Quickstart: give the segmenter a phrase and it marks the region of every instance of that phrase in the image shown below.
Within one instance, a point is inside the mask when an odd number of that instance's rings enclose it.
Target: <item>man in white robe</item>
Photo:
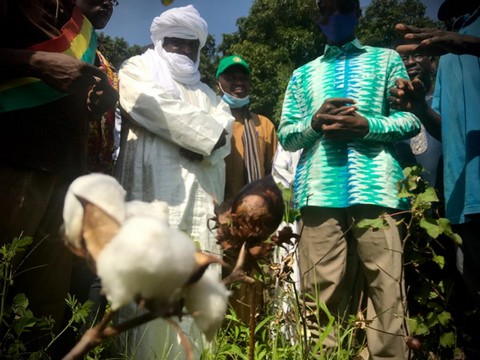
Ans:
[[[207,227],[208,219],[214,216],[214,202],[222,203],[225,186],[225,157],[231,152],[229,135],[234,120],[228,108],[207,85],[201,82],[198,69],[201,49],[204,45],[208,34],[207,25],[193,6],[169,9],[154,19],[151,26],[151,37],[155,47],[126,61],[120,70],[120,104],[123,114],[120,153],[116,168],[116,176],[127,191],[128,200],[140,200],[150,202],[157,199],[169,203],[169,224],[188,233],[201,249],[216,254],[221,254],[214,237]],[[129,349],[139,358],[179,359],[183,358],[182,350],[175,343],[168,357],[163,350],[170,343],[165,338],[165,324],[161,320],[150,323],[147,328],[136,329],[143,338],[143,346],[129,341],[130,346],[135,345],[138,349]],[[182,329],[191,336],[193,329],[183,320]],[[194,347],[199,348],[199,342],[193,339]]]
[[[201,82],[198,70],[200,48],[204,45],[208,34],[207,25],[193,6],[170,9],[154,19],[151,27],[152,39],[156,49],[149,49],[143,54],[127,60],[120,70],[120,104],[125,116],[122,127],[127,119],[128,129],[123,129],[120,155],[116,169],[116,175],[127,191],[129,199],[148,201],[161,200],[169,204],[170,224],[183,230],[199,243],[202,250],[218,252],[214,238],[207,228],[207,219],[213,215],[214,201],[222,203],[225,178],[224,158],[229,154],[230,146],[229,138],[223,147],[215,148],[225,137],[225,131],[230,133],[233,119],[228,108],[207,85]],[[193,61],[186,55],[165,51],[164,38],[175,40],[198,40],[200,45]],[[189,45],[179,44],[180,52]]]

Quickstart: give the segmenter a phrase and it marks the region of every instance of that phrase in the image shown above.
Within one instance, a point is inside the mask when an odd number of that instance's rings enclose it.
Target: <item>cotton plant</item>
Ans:
[[[207,270],[203,276],[198,281],[193,283],[185,288],[186,298],[185,305],[188,311],[194,318],[198,327],[205,335],[208,341],[211,341],[224,320],[224,316],[227,310],[228,304],[225,300],[227,299],[229,293],[223,283],[219,283],[216,278],[217,276],[215,271]]]
[[[256,258],[266,257],[272,250],[271,246],[266,242],[271,235],[275,232],[281,222],[284,210],[283,200],[281,191],[275,183],[272,176],[270,175],[252,182],[244,186],[232,200],[228,200],[216,207],[216,216],[213,220],[216,222],[217,232],[216,236],[217,242],[224,250],[228,250],[232,249],[238,251],[243,244],[245,244],[249,254]]]
[[[113,236],[117,232],[119,227],[125,220],[125,197],[126,193],[116,179],[110,176],[102,174],[90,174],[92,175],[83,176],[74,181],[70,186],[65,197],[63,213],[63,226],[65,243],[75,254],[87,258],[93,258],[93,263],[105,244],[110,241]],[[87,222],[90,226],[84,226]],[[96,220],[97,224],[93,224]]]
[[[223,321],[227,308],[229,293],[224,284],[211,272],[204,272],[210,263],[222,263],[221,259],[197,251],[194,242],[182,231],[168,225],[168,207],[165,202],[157,201],[149,203],[138,201],[125,202],[125,191],[114,177],[102,174],[91,174],[77,178],[69,188],[65,198],[63,215],[64,221],[64,237],[66,245],[76,254],[85,258],[101,280],[103,291],[110,302],[112,310],[93,332],[87,332],[82,339],[66,358],[75,359],[84,354],[108,337],[128,329],[121,324],[118,328],[107,328],[109,321],[120,308],[134,301],[149,310],[148,315],[130,323],[137,325],[155,318],[182,314],[184,303],[188,314],[192,315],[200,330],[211,340]]]

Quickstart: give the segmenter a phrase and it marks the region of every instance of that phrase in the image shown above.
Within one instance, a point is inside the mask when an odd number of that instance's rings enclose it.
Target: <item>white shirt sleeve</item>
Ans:
[[[157,135],[182,147],[205,156],[210,155],[224,128],[215,118],[212,114],[164,90],[157,82],[153,80],[149,69],[139,55],[128,60],[120,71],[120,105],[133,121],[138,125]]]

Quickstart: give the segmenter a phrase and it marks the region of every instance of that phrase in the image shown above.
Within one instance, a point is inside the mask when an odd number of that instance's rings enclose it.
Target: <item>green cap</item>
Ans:
[[[228,67],[235,65],[239,65],[244,67],[250,75],[251,71],[250,68],[247,62],[241,57],[237,55],[230,55],[220,60],[218,68],[216,73],[216,77],[218,80],[219,75],[223,73]]]

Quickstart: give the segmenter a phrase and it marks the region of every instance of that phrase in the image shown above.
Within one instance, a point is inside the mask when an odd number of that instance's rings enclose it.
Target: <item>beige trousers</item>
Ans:
[[[308,322],[314,336],[318,325],[323,330],[327,320],[316,307],[315,302],[324,302],[330,313],[340,321],[357,312],[362,291],[367,301],[366,321],[371,321],[366,331],[369,352],[372,359],[405,359],[407,355],[403,322],[404,307],[402,300],[403,289],[402,272],[402,241],[394,219],[386,217],[390,227],[381,230],[361,229],[354,225],[364,218],[376,218],[388,209],[370,205],[358,205],[347,208],[330,208],[306,207],[302,209],[302,218],[304,226],[299,246],[299,264],[303,291],[306,296],[305,306],[318,317],[316,330],[313,322]],[[332,331],[323,344],[327,347],[337,346],[335,335]]]

